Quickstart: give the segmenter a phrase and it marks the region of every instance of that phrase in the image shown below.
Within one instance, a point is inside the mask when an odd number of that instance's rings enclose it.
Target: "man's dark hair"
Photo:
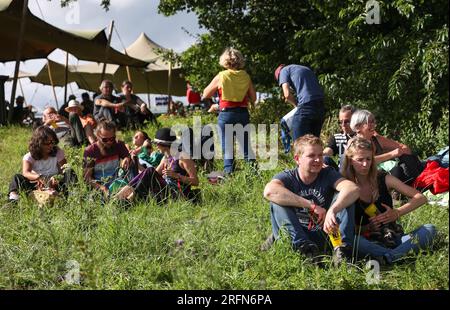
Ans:
[[[103,130],[110,131],[114,131],[114,133],[117,129],[117,127],[115,123],[111,121],[102,121],[97,125],[96,132],[98,132],[103,129]]]

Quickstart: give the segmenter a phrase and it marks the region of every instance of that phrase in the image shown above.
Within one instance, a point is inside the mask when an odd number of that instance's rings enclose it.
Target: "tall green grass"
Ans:
[[[27,128],[0,128],[0,189],[2,194],[0,206],[0,288],[5,289],[289,289],[448,289],[448,224],[448,207],[426,205],[410,215],[403,217],[401,221],[407,232],[424,223],[434,223],[439,229],[439,241],[432,252],[419,255],[382,272],[379,284],[367,284],[365,263],[333,269],[331,262],[320,268],[305,262],[305,258],[292,251],[286,237],[266,252],[259,251],[260,245],[271,231],[268,204],[262,196],[263,188],[274,174],[293,165],[287,156],[281,156],[277,169],[256,174],[241,161],[238,166],[239,171],[222,185],[211,185],[206,180],[204,171],[200,171],[202,194],[202,204],[177,201],[161,206],[151,201],[138,203],[128,209],[114,202],[101,203],[97,193],[80,184],[73,188],[68,198],[57,200],[53,207],[38,208],[35,203],[23,196],[17,206],[6,205],[6,194],[9,182],[14,173],[20,172],[22,157],[27,151],[27,143],[31,133]],[[80,284],[71,284],[63,279],[71,269],[67,264],[73,260],[79,263],[81,275]],[[65,150],[70,163],[80,178],[82,149]],[[159,118],[164,126],[186,121],[175,118]],[[132,132],[124,132],[119,135],[127,142],[131,142]],[[147,130],[152,137],[157,128],[151,127]],[[220,169],[222,162],[216,161],[216,169]]]

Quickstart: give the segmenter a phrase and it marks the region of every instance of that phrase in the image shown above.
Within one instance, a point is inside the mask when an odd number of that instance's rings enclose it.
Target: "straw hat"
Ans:
[[[69,101],[68,105],[65,109],[65,111],[69,113],[70,108],[78,108],[82,111],[84,108],[77,100],[73,99]]]

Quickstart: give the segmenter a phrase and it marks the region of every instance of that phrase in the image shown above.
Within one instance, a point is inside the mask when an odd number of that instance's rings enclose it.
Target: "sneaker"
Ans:
[[[12,203],[17,203],[19,199],[19,195],[17,194],[18,193],[13,192],[9,193],[9,195],[8,202],[14,204]]]
[[[260,249],[262,251],[268,251],[272,246],[275,240],[274,235],[271,233],[264,242],[261,246]]]
[[[337,267],[343,263],[343,262],[347,262],[351,263],[352,261],[352,247],[348,245],[344,244],[342,245],[334,248],[333,252],[333,256],[332,260],[335,267]]]

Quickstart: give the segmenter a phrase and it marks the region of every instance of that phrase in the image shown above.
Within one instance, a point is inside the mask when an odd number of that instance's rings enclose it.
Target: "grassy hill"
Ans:
[[[427,205],[400,220],[407,232],[424,223],[434,223],[439,231],[439,239],[432,253],[425,253],[382,271],[379,284],[368,284],[365,278],[371,275],[364,262],[353,266],[345,266],[335,269],[331,265],[321,268],[305,263],[304,258],[290,249],[289,242],[284,239],[266,252],[260,252],[259,247],[271,230],[268,204],[262,197],[263,188],[274,174],[294,163],[281,153],[277,169],[254,174],[240,162],[238,171],[230,180],[219,186],[210,185],[206,180],[204,170],[200,172],[203,203],[197,205],[180,201],[158,206],[152,202],[138,204],[126,210],[115,202],[101,204],[96,193],[81,184],[73,188],[68,200],[57,200],[52,208],[40,208],[24,196],[15,207],[5,206],[8,185],[13,174],[21,171],[22,156],[27,152],[27,145],[31,132],[29,128],[0,128],[0,289],[293,289],[448,289],[449,281],[448,245],[449,227],[448,207]],[[66,150],[70,164],[81,178],[82,149]],[[78,269],[81,275],[80,284],[64,281]],[[159,118],[164,126],[186,121],[163,117]],[[124,132],[120,135],[127,143],[131,142],[132,132]],[[147,131],[152,137],[157,128],[151,127]],[[222,161],[216,161],[216,169],[221,169]]]

